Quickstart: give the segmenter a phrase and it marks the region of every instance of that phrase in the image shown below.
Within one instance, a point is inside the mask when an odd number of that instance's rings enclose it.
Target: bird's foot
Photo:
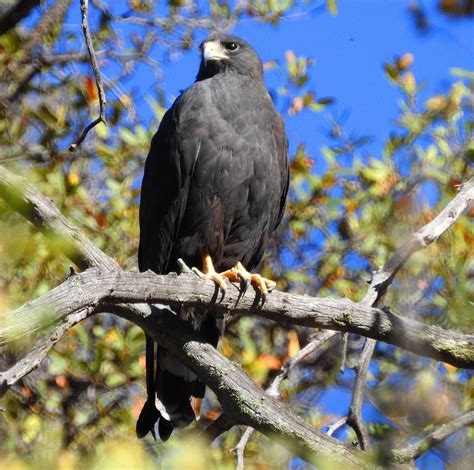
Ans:
[[[265,278],[259,274],[249,273],[239,261],[234,268],[221,274],[232,282],[239,282],[241,293],[243,296],[251,284],[257,291],[264,300],[268,294],[276,288],[276,283],[274,281]]]

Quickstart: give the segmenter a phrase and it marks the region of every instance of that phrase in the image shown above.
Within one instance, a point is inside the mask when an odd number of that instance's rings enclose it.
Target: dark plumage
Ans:
[[[262,63],[252,47],[236,36],[217,35],[209,38],[200,46],[203,56],[195,83],[180,95],[165,115],[153,139],[146,163],[141,192],[139,266],[141,271],[149,269],[161,274],[178,270],[177,259],[182,258],[188,266],[202,267],[203,253],[208,252],[218,272],[232,268],[239,261],[250,271],[257,267],[272,234],[282,218],[288,186],[287,140],[282,119],[276,111],[262,79]],[[153,371],[154,346],[147,337],[147,389],[149,396],[137,424],[137,433],[140,437],[153,430],[157,419],[160,437],[167,440],[174,426],[185,427],[194,417],[189,401],[190,395],[203,398],[205,386],[195,380],[195,376],[158,346],[157,373]],[[217,345],[218,333],[212,313],[200,314],[198,322],[194,317],[194,327],[210,343]],[[185,319],[193,318],[193,311],[183,311],[178,314]],[[155,391],[163,406],[158,411],[155,406]]]

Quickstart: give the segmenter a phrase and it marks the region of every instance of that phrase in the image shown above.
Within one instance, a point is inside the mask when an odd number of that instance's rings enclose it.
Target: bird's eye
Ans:
[[[240,45],[238,43],[232,42],[227,42],[229,43],[225,43],[224,46],[226,50],[234,52],[239,49]]]

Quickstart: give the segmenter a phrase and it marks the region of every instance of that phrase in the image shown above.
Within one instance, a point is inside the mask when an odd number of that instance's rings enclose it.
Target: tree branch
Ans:
[[[4,372],[0,372],[0,397],[4,395],[8,389],[32,371],[36,369],[54,346],[70,328],[91,314],[88,310],[81,310],[68,316],[66,321],[53,328],[40,338],[36,339],[35,344],[31,351],[18,361],[10,368]]]
[[[275,398],[280,398],[280,386],[282,381],[287,378],[290,372],[298,365],[309,356],[319,351],[326,342],[338,335],[338,332],[328,330],[320,333],[313,339],[282,367],[280,372],[273,380],[270,385],[265,391],[265,393]],[[243,470],[244,466],[244,453],[247,444],[254,431],[252,427],[247,427],[244,431],[238,443],[233,450],[236,454],[237,464],[236,466],[237,470]]]
[[[359,358],[352,396],[346,423],[354,429],[362,451],[370,448],[370,445],[368,433],[363,422],[361,413],[364,400],[364,393],[368,375],[368,371],[377,340],[368,338],[365,343],[361,354]]]
[[[384,265],[373,277],[371,281],[370,286],[362,301],[365,305],[375,305],[376,301],[385,294],[394,277],[412,255],[435,241],[447,230],[451,227],[465,210],[474,200],[474,176],[462,185],[458,193],[434,219],[414,233],[410,237],[389,259]]]
[[[275,377],[270,385],[266,390],[266,393],[276,398],[280,398],[280,393],[279,389],[282,381],[287,378],[291,371],[309,356],[319,352],[328,341],[335,337],[339,333],[336,331],[327,330],[329,331],[322,331],[305,346],[281,368],[280,373]]]
[[[320,458],[328,458],[358,467],[363,465],[363,456],[352,448],[315,430],[305,423],[282,403],[265,394],[238,365],[219,354],[212,346],[201,341],[191,329],[188,323],[180,320],[167,310],[160,310],[149,306],[150,315],[144,317],[143,312],[134,310],[133,306],[122,306],[118,309],[110,305],[115,312],[141,326],[150,336],[175,355],[192,370],[214,391],[223,409],[224,414],[231,422],[252,427],[263,433],[306,460],[316,463],[321,463]]]
[[[252,299],[250,295],[240,298],[239,289],[228,289],[225,299],[218,302],[215,284],[211,281],[198,278],[194,273],[161,275],[148,271],[144,273],[117,271],[101,272],[92,268],[69,279],[43,296],[28,303],[4,316],[7,326],[0,329],[0,346],[65,320],[70,313],[89,308],[94,309],[106,304],[111,305],[148,302],[168,305],[172,308],[178,306],[197,307],[203,309],[211,307],[217,315],[253,315],[272,320],[284,325],[295,325],[354,333],[380,340],[418,354],[449,363],[457,367],[474,368],[474,335],[464,334],[428,325],[375,308],[362,306],[347,299],[316,298],[273,291],[262,306],[258,296]]]
[[[402,463],[417,459],[419,457],[444,440],[450,436],[463,429],[474,424],[474,410],[470,408],[470,410],[462,414],[451,421],[442,425],[429,434],[423,437],[418,439],[418,441],[404,448],[398,449],[393,451],[393,458],[395,462]]]

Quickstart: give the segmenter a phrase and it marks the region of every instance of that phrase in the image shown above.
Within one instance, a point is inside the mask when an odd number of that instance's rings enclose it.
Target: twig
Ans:
[[[465,428],[474,424],[474,410],[472,409],[455,418],[451,421],[442,425],[427,435],[418,439],[415,443],[403,448],[394,450],[393,453],[394,462],[401,463],[416,459],[453,434]]]
[[[276,398],[280,397],[279,387],[280,387],[282,381],[287,378],[290,372],[305,359],[312,354],[316,353],[325,343],[339,334],[337,331],[328,330],[319,333],[316,338],[313,339],[282,367],[280,373],[275,377],[270,385],[266,390],[267,394]]]
[[[244,470],[244,453],[248,442],[254,431],[254,428],[250,427],[247,427],[238,443],[230,452],[235,452],[237,462],[236,466],[236,470]]]
[[[100,123],[104,123],[106,126],[105,112],[106,100],[101,73],[99,69],[95,52],[93,45],[88,23],[88,0],[81,0],[81,6],[82,26],[83,32],[95,79],[99,97],[100,112],[99,117],[89,124],[84,130],[78,139],[69,146],[69,151],[74,151],[84,140],[90,130]]]
[[[474,178],[471,178],[459,188],[459,192],[433,220],[411,235],[409,239],[395,252],[385,264],[373,277],[369,288],[361,303],[368,305],[375,305],[376,300],[384,296],[394,277],[411,256],[435,241],[447,230],[453,225],[462,213],[474,200]]]
[[[330,436],[332,436],[334,432],[335,432],[347,423],[347,417],[345,416],[343,417],[328,427],[327,434]]]
[[[364,394],[366,382],[367,382],[368,370],[374,349],[377,341],[373,339],[367,339],[360,357],[357,368],[357,373],[354,385],[351,402],[347,419],[347,424],[351,426],[354,430],[362,450],[367,450],[370,446],[368,434],[362,419],[361,412],[364,399]]]
[[[346,365],[347,356],[348,340],[348,336],[347,332],[342,334],[343,345],[341,362],[340,369],[340,373],[344,373]]]

